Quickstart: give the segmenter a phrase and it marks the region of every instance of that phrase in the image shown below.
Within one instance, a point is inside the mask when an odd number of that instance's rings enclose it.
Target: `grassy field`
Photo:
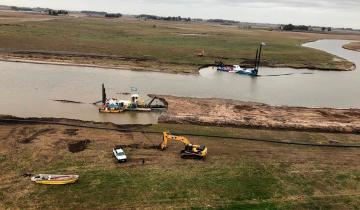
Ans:
[[[0,45],[2,49],[2,57],[30,59],[60,62],[65,62],[129,68],[134,69],[157,70],[169,72],[184,72],[197,73],[197,67],[208,64],[213,64],[215,60],[221,60],[227,64],[246,63],[252,63],[250,59],[254,59],[256,49],[261,41],[268,44],[264,51],[264,64],[268,66],[288,66],[298,68],[331,69],[342,70],[350,68],[352,64],[343,60],[339,61],[329,54],[316,50],[300,47],[301,43],[322,38],[343,38],[360,40],[360,36],[352,35],[335,35],[300,33],[293,33],[259,30],[244,30],[234,26],[227,26],[193,23],[157,21],[144,21],[128,18],[114,19],[92,18],[83,17],[75,18],[71,17],[52,19],[47,19],[42,16],[31,16],[30,21],[24,21],[24,15],[21,16],[21,21],[16,22],[16,18],[10,22],[6,19],[1,19],[2,16],[10,16],[0,12]],[[204,48],[205,56],[200,58],[196,54]],[[53,52],[53,54],[36,53],[31,51]],[[31,52],[29,53],[13,53],[18,50]],[[68,55],[68,53],[76,53],[76,55]],[[107,55],[120,56],[114,58]],[[33,21],[37,18],[42,21]]]
[[[204,161],[180,159],[179,152],[183,146],[178,143],[170,143],[169,148],[162,152],[150,147],[158,144],[162,139],[161,135],[95,130],[81,128],[71,131],[69,127],[51,125],[0,125],[0,165],[2,173],[0,180],[0,209],[23,209],[37,208],[42,209],[142,209],[146,208],[157,209],[183,208],[206,209],[355,209],[359,206],[360,184],[360,165],[357,159],[360,155],[360,149],[326,148],[282,145],[216,138],[189,137],[192,142],[206,144],[209,149],[208,158]],[[153,131],[171,130],[178,132],[186,132],[206,134],[217,134],[258,137],[268,137],[281,139],[306,140],[313,142],[336,140],[343,143],[359,142],[359,135],[257,130],[247,129],[161,124],[146,128]],[[80,181],[74,185],[60,186],[44,186],[31,183],[28,177],[20,176],[27,172],[38,173],[76,173],[80,175]],[[126,164],[118,165],[111,154],[112,147],[119,144],[127,146],[125,150],[130,159]],[[71,153],[68,149],[68,143],[86,139],[92,141],[83,152]]]

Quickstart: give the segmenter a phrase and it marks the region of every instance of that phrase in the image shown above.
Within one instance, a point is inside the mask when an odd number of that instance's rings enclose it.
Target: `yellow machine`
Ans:
[[[181,151],[181,158],[198,158],[203,159],[206,157],[207,153],[207,147],[203,145],[195,145],[191,144],[189,140],[185,137],[181,136],[171,135],[171,134],[167,132],[163,132],[163,141],[160,145],[160,149],[163,150],[165,150],[167,146],[168,141],[170,140],[179,141],[185,144],[185,149]]]

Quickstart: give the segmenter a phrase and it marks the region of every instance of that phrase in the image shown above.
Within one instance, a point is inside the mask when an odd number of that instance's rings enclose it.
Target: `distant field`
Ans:
[[[161,134],[144,134],[140,133],[107,131],[50,125],[0,125],[0,209],[142,209],[146,208],[157,209],[189,208],[198,209],[335,209],[356,209],[359,205],[360,176],[359,149],[307,147],[215,138],[189,136],[191,142],[208,145],[209,155],[205,161],[193,160],[184,160],[179,157],[179,152],[183,147],[182,143],[170,142],[167,151],[160,151],[151,147],[160,143],[162,139]],[[162,124],[146,128],[152,131],[168,130],[198,134],[212,134],[228,136],[239,135],[245,137],[300,140],[306,140],[310,142],[327,142],[335,139],[342,143],[352,143],[360,141],[358,135],[280,131]],[[75,173],[80,175],[80,181],[74,185],[60,186],[45,186],[32,183],[28,177],[22,177],[23,173]],[[113,145],[123,145],[130,161],[121,165],[117,164],[111,152]],[[85,150],[77,153],[70,153],[67,144],[85,139],[91,140]]]
[[[8,18],[9,14],[0,12],[0,45],[2,57],[76,63],[118,67],[125,67],[133,69],[157,70],[169,72],[185,72],[196,73],[198,67],[208,64],[212,64],[217,60],[221,60],[227,64],[245,63],[251,64],[255,56],[256,49],[261,42],[267,43],[263,56],[264,64],[268,66],[286,66],[298,68],[304,68],[342,70],[350,68],[352,64],[343,60],[339,61],[332,55],[315,50],[301,47],[301,43],[322,38],[343,38],[360,40],[360,36],[329,35],[302,33],[294,33],[258,30],[244,30],[234,26],[227,26],[193,23],[157,21],[141,21],[129,18],[112,19],[81,17],[61,17],[54,19],[45,19],[50,17],[44,15],[32,16],[30,20],[37,18],[42,21],[25,21],[23,16],[16,22],[13,16],[10,23],[4,16]],[[200,58],[196,54],[204,48],[205,56]]]
[[[347,49],[356,51],[360,51],[360,42],[352,42],[343,46],[346,50]]]

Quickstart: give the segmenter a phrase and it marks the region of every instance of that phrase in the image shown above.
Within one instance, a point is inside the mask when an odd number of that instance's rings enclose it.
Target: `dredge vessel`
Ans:
[[[102,84],[102,105],[99,109],[100,114],[101,113],[120,113],[126,111],[130,111],[147,112],[161,110],[165,109],[167,107],[165,103],[160,99],[155,96],[153,97],[149,103],[145,103],[145,102],[139,99],[139,94],[132,94],[130,100],[124,100],[113,98],[106,98],[106,92],[104,84]],[[163,103],[154,105],[153,102],[158,99]]]
[[[266,45],[265,43],[261,43],[259,47],[256,52],[256,56],[254,66],[254,68],[243,68],[239,65],[225,65],[222,63],[220,63],[217,67],[217,71],[227,72],[232,73],[242,74],[252,76],[258,76],[258,70],[260,65],[260,61],[261,57],[262,47]]]

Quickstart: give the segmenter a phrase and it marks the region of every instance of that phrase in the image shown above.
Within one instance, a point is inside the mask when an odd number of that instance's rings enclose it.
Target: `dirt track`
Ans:
[[[244,102],[232,100],[214,99],[208,99],[188,98],[169,96],[157,96],[165,98],[168,103],[168,111],[160,116],[159,122],[164,123],[190,124],[205,125],[229,126],[234,127],[247,127],[271,129],[279,129],[298,130],[331,132],[348,133],[360,133],[360,109],[343,109],[321,108],[290,107],[286,106],[271,106],[259,103]]]

